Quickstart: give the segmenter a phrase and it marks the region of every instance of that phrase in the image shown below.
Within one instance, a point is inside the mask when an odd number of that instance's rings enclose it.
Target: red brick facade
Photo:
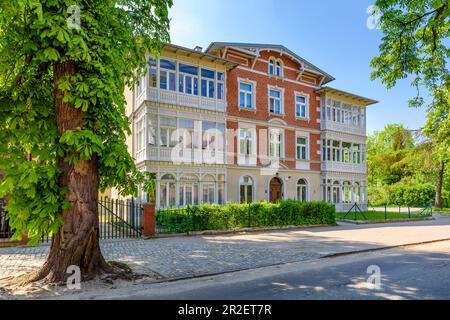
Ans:
[[[286,54],[281,55],[278,51],[260,51],[258,59],[247,57],[239,52],[229,49],[226,54],[226,59],[241,63],[240,66],[227,73],[227,112],[228,118],[227,129],[238,129],[237,117],[243,121],[248,119],[255,122],[258,136],[261,129],[268,130],[271,126],[268,122],[273,119],[280,119],[288,125],[284,129],[284,140],[285,158],[281,163],[291,169],[295,169],[296,146],[295,141],[296,130],[310,132],[309,151],[311,164],[310,170],[320,171],[320,156],[317,151],[321,149],[317,142],[320,138],[320,125],[317,121],[320,117],[318,95],[308,84],[315,85],[321,80],[313,75],[302,75],[299,80],[306,85],[301,84],[297,79],[301,65]],[[256,82],[255,95],[256,110],[239,109],[239,78]],[[269,112],[268,86],[272,86],[284,89],[284,115],[276,115]],[[295,118],[295,92],[299,92],[309,95],[309,120]],[[283,77],[277,77],[268,74],[268,61],[271,57],[283,61]],[[238,140],[235,135],[233,143],[229,143],[228,152],[237,154]],[[228,159],[228,164],[237,164],[237,156],[232,159]],[[257,155],[261,154],[260,143],[257,142]],[[257,164],[261,164],[260,158]]]

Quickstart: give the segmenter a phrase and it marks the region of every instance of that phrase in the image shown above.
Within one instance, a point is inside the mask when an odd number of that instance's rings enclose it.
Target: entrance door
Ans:
[[[282,199],[282,182],[279,178],[275,177],[270,181],[269,190],[269,198],[271,203],[275,203]]]

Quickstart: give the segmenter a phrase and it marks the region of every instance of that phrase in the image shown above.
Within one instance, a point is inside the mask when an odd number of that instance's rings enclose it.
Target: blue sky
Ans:
[[[413,109],[408,107],[408,100],[416,94],[415,88],[410,87],[409,80],[401,80],[394,89],[388,90],[377,80],[371,82],[369,62],[377,54],[382,35],[381,31],[367,28],[368,6],[374,4],[373,0],[211,0],[174,0],[174,6],[170,9],[172,43],[192,48],[198,45],[205,49],[211,42],[218,41],[282,44],[337,79],[327,85],[377,100],[381,102],[368,107],[367,133],[382,129],[388,123],[400,123],[411,130],[423,127],[425,120],[425,108]]]

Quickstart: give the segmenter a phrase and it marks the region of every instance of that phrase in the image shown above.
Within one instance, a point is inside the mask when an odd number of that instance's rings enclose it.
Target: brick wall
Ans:
[[[257,130],[263,129],[267,129],[271,126],[267,123],[272,119],[279,119],[285,122],[289,126],[294,128],[285,128],[285,157],[288,159],[283,163],[290,168],[295,169],[295,151],[296,140],[295,130],[311,130],[316,131],[320,130],[320,125],[317,121],[320,117],[320,112],[317,111],[321,103],[316,99],[319,95],[314,92],[314,88],[299,83],[295,83],[285,80],[288,79],[295,80],[298,74],[293,70],[288,69],[287,67],[298,69],[300,68],[299,63],[291,59],[285,55],[281,55],[274,51],[261,51],[259,59],[255,63],[254,70],[260,72],[258,73],[240,68],[236,68],[229,72],[227,76],[227,113],[229,117],[235,117],[245,120],[254,121],[257,125]],[[246,79],[256,82],[256,111],[239,109],[239,100],[238,79],[241,78]],[[268,103],[268,86],[276,86],[284,89],[284,116],[270,114]],[[295,118],[295,92],[301,92],[309,95],[309,120]],[[284,67],[284,78],[278,78],[267,75],[268,65],[266,62],[260,60],[267,60],[271,57],[282,60]],[[317,142],[320,138],[320,134],[316,133],[310,133],[310,160],[316,161],[320,161],[320,156],[316,152],[321,149]],[[247,66],[252,66],[252,60],[241,55],[237,52],[229,51],[226,58],[237,62],[236,56],[248,61]],[[227,123],[227,129],[237,129],[238,125],[236,120],[229,120]],[[234,143],[229,146],[228,152],[232,152],[237,153],[237,139],[234,137]],[[311,163],[311,170],[320,170],[320,163]],[[311,78],[312,83],[319,80],[315,78]],[[237,158],[235,157],[233,163],[237,163]],[[259,154],[259,141],[257,153]],[[257,164],[262,164],[259,160]]]

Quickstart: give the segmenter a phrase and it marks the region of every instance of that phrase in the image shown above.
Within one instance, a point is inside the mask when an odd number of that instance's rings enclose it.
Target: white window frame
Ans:
[[[238,101],[237,101],[239,110],[240,109],[251,110],[256,110],[256,82],[248,79],[238,78],[238,98],[237,96]],[[249,85],[253,86],[252,87],[252,91],[241,90],[241,86],[240,88],[241,83]],[[241,91],[244,92],[245,97],[245,101],[244,106],[241,106],[240,101]],[[247,97],[250,93],[252,105],[250,108],[246,106]]]
[[[284,72],[284,68],[283,61],[281,59],[277,59],[275,62],[275,73],[276,77],[283,77]]]
[[[275,69],[276,63],[276,59],[272,57],[270,57],[268,61],[268,74],[270,75],[274,75],[276,74]],[[272,67],[272,71],[271,69]]]
[[[306,202],[310,201],[309,196],[309,183],[308,179],[301,177],[297,179],[296,188],[296,194],[298,202],[303,200],[299,199],[299,188],[305,188],[305,202]],[[305,181],[305,184],[299,184],[300,179]],[[302,189],[300,193],[303,194],[303,190]]]
[[[252,202],[256,201],[255,200],[255,181],[253,177],[249,175],[244,175],[240,178],[238,188],[238,195],[239,203],[242,203],[241,200],[241,187],[244,186],[244,195],[245,201],[244,203],[249,203],[248,200],[248,187],[251,187],[252,189]],[[247,177],[251,180],[251,183],[248,182],[244,182],[244,178],[248,178]]]
[[[158,67],[157,74],[158,76],[157,85],[160,90],[163,90],[173,92],[178,92],[178,88],[179,80],[177,75],[178,65],[178,61],[169,58],[161,57],[158,61]],[[161,60],[166,60],[171,62],[175,64],[175,70],[170,69],[162,68],[160,64]],[[166,88],[161,88],[161,72],[166,72]],[[175,89],[173,90],[170,89],[170,74],[174,75],[175,79]]]
[[[256,156],[256,129],[251,127],[239,127],[238,132],[238,154],[239,156],[248,157]],[[245,153],[241,153],[241,140],[243,140],[241,137],[241,133],[242,131],[246,131],[250,132],[251,139],[251,147],[250,154]]]
[[[268,148],[269,158],[272,159],[283,159],[284,157],[284,130],[277,128],[269,128],[268,133],[268,141],[269,145]],[[271,149],[271,147],[273,143],[274,144],[279,147],[279,156],[275,153],[276,154],[271,154],[272,147]],[[279,137],[279,141],[274,140],[273,138],[273,134],[275,134]],[[275,151],[276,149],[274,146],[273,150]]]
[[[297,90],[294,94],[295,108],[295,116],[296,118],[305,119],[309,119],[309,94],[307,94],[303,92],[297,92]],[[301,106],[304,104],[297,102],[297,97],[304,97],[305,99],[305,104],[304,102],[305,110],[305,117],[302,117],[300,111],[300,115],[297,115],[297,106]]]
[[[195,96],[201,96],[201,77],[199,76],[199,72],[201,72],[201,66],[193,64],[189,62],[181,61],[181,60],[177,62],[177,67],[178,77],[176,80],[176,88],[178,93]],[[193,74],[180,71],[180,64],[182,64],[191,67],[196,67],[197,69],[197,74]],[[188,94],[187,89],[186,80],[189,76],[190,77],[192,82],[191,85],[192,92]],[[183,79],[183,91],[180,91],[180,77],[184,78]],[[197,81],[197,94],[195,94],[195,88],[194,84],[196,79]]]
[[[296,136],[295,140],[295,144],[296,160],[299,161],[305,161],[309,160],[309,135],[302,133],[297,133]],[[300,155],[298,152],[298,147],[303,148],[305,148],[305,159],[301,158],[301,149],[300,151]],[[298,138],[304,138],[305,140],[305,144],[299,144],[298,142]]]
[[[284,88],[282,88],[274,86],[268,86],[268,92],[267,90],[268,98],[268,110],[269,114],[280,115],[284,115]],[[280,113],[270,111],[270,103],[271,99],[277,99],[270,96],[270,91],[279,91],[280,93]],[[275,108],[275,103],[274,106]]]

